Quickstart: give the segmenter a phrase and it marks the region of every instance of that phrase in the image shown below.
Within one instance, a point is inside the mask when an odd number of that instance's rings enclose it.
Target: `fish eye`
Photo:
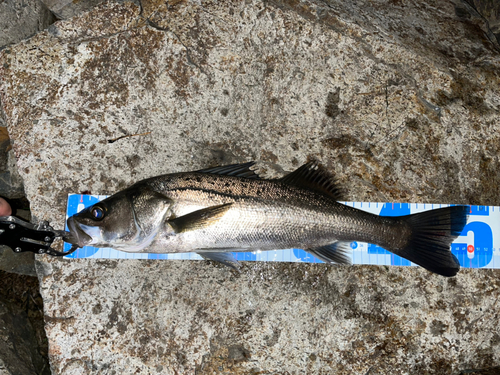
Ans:
[[[100,207],[96,206],[91,210],[91,214],[94,219],[99,221],[103,219],[105,215],[104,210]]]

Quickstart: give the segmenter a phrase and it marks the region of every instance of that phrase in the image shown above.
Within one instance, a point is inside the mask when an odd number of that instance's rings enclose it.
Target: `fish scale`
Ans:
[[[304,246],[322,246],[338,240],[330,234],[335,231],[342,237],[342,232],[360,231],[359,224],[350,219],[351,212],[345,212],[345,218],[342,211],[354,211],[347,207],[339,204],[315,193],[309,193],[281,184],[276,181],[255,181],[253,185],[248,182],[240,183],[238,177],[228,177],[229,181],[213,175],[193,175],[187,176],[174,176],[166,177],[167,181],[152,181],[151,187],[171,197],[177,202],[173,212],[177,217],[190,212],[195,208],[190,203],[204,202],[204,207],[234,202],[227,215],[215,224],[203,229],[201,237],[196,233],[188,233],[189,240],[195,242],[191,248],[237,248],[245,244],[241,249],[269,250],[277,247]],[[177,251],[172,239],[164,241],[160,238],[148,250],[152,252],[162,252],[168,245],[172,252],[186,252],[185,248],[180,245]],[[336,210],[341,212],[332,217],[331,212]],[[185,238],[178,238],[179,241],[185,242]],[[237,232],[236,236],[230,232]]]
[[[250,168],[252,163],[214,168],[192,172],[170,174],[143,180],[68,219],[68,227],[80,246],[110,247],[124,251],[156,253],[182,253],[194,251],[205,257],[230,265],[235,264],[230,251],[262,251],[286,248],[300,248],[327,262],[348,263],[345,244],[354,241],[368,242],[379,246],[441,275],[454,276],[461,266],[450,250],[450,245],[466,224],[468,208],[455,206],[423,213],[398,217],[379,216],[339,203],[340,191],[332,175],[316,162],[310,162],[280,179],[267,180],[259,178]]]

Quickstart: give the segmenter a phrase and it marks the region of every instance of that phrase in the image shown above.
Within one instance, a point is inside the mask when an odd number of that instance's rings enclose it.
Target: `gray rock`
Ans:
[[[323,264],[259,263],[246,262],[241,274],[200,261],[80,260],[69,261],[51,258],[42,261],[47,267],[39,274],[47,313],[46,326],[53,374],[148,373],[225,374],[274,373],[375,374],[457,374],[461,368],[483,368],[500,361],[500,336],[496,319],[499,273],[491,270],[465,270],[456,278],[446,279],[415,268],[354,266],[334,268]]]
[[[0,53],[0,95],[19,168],[34,216],[63,227],[67,193],[112,193],[144,177],[254,159],[269,178],[296,167],[312,156],[321,160],[348,189],[351,200],[499,204],[500,94],[500,60],[496,49],[480,27],[454,13],[460,2],[403,0],[389,3],[382,1],[222,2],[106,3]],[[500,366],[499,333],[495,317],[498,271],[464,270],[454,279],[443,279],[418,269],[373,267],[332,268],[322,265],[288,264],[250,264],[238,275],[203,262],[59,260],[43,256],[37,264],[45,305],[52,368],[55,374],[159,372],[186,373],[272,373],[277,371],[350,374],[405,373],[457,373],[462,369]]]
[[[19,254],[15,253],[9,248],[5,246],[0,246],[0,270],[14,273],[32,276],[36,276],[36,273],[33,253],[23,253]]]
[[[43,3],[39,0],[5,0],[0,3],[0,49],[7,45],[14,44],[35,34],[39,31],[46,28],[55,21],[55,17]]]
[[[24,188],[22,180],[17,171],[16,160],[12,150],[10,150],[10,140],[7,133],[7,129],[0,126],[0,196],[5,198],[16,199],[24,197]],[[0,245],[0,270],[27,275],[36,276],[33,254],[15,254],[10,248]],[[18,210],[17,216],[29,221],[29,213],[24,210]]]
[[[0,174],[0,195],[12,199],[17,199],[25,197],[23,181],[18,172],[17,168],[16,159],[11,149],[10,151],[6,152],[5,169],[2,168]],[[3,157],[4,155],[0,156]]]
[[[0,374],[5,375],[45,375],[50,374],[48,365],[37,350],[38,345],[34,330],[30,323],[26,313],[17,306],[4,299],[0,298]]]
[[[489,367],[491,368],[477,369],[472,369],[462,370],[459,375],[496,375],[500,373],[500,367]]]
[[[88,11],[94,7],[98,4],[103,2],[103,0],[83,0],[79,1],[65,0],[42,0],[46,7],[54,14],[60,19],[68,19],[84,12]]]
[[[5,128],[6,126],[5,120],[4,120],[3,116],[3,112],[0,107],[0,128]]]
[[[24,197],[24,189],[22,180],[17,170],[16,158],[11,148],[11,144],[7,130],[5,127],[0,126],[0,196],[1,196],[13,199]]]
[[[487,21],[489,29],[496,39],[500,45],[500,3],[495,0],[468,0],[467,3],[469,4]]]
[[[40,0],[7,0],[0,2],[0,50],[9,45],[17,43],[24,39],[32,36],[55,22],[55,17]],[[10,144],[9,136],[6,129],[5,115],[3,112],[0,99],[0,195],[10,198],[17,198],[24,197],[24,191],[22,181],[18,174],[15,159],[11,152],[9,154]]]
[[[0,50],[9,45],[17,43],[29,37],[46,28],[55,21],[55,17],[40,0],[7,0],[0,2]],[[0,196],[14,199],[25,197],[23,182],[17,171],[16,159],[10,147],[10,140],[7,132],[5,118],[0,100]],[[34,262],[33,254],[22,254],[18,256],[7,248],[0,247],[0,270],[30,275],[35,275]]]

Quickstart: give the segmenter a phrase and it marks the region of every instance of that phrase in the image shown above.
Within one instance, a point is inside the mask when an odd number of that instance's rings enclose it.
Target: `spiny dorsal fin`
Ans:
[[[260,177],[252,170],[249,168],[255,165],[254,161],[240,164],[235,164],[210,168],[199,170],[196,172],[203,173],[218,174],[223,175],[234,176],[255,179],[260,179]]]
[[[338,201],[343,200],[343,191],[337,184],[334,177],[316,161],[312,161],[305,164],[293,172],[279,179],[282,183],[315,191],[326,195]]]
[[[219,220],[226,212],[230,207],[233,204],[230,203],[209,207],[199,210],[190,213],[167,221],[169,225],[170,224],[174,231],[178,233],[193,230],[200,229],[213,224]]]

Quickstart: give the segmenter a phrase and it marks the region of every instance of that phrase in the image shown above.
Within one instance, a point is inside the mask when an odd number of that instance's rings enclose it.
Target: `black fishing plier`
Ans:
[[[70,232],[62,230],[56,230],[51,227],[48,222],[43,221],[36,225],[25,221],[13,216],[0,216],[0,245],[5,245],[9,247],[16,253],[27,252],[27,251],[39,254],[47,254],[57,256],[64,256],[73,253],[79,246],[74,243],[74,239]],[[71,249],[66,252],[57,251],[51,247],[53,243],[58,237],[72,245]]]

